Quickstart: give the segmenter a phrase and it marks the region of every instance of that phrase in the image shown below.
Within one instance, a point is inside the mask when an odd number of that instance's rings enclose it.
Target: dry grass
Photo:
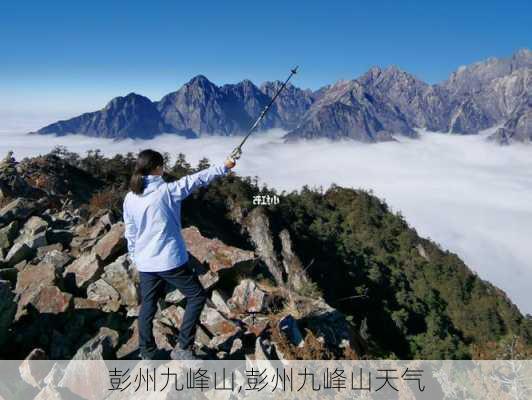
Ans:
[[[306,329],[305,332],[304,345],[301,347],[296,346],[291,343],[286,336],[279,331],[278,324],[280,317],[278,316],[271,316],[271,339],[275,344],[277,351],[282,354],[283,358],[289,360],[329,360],[334,359],[334,355],[327,348],[324,343],[315,336],[310,330]]]
[[[123,199],[121,194],[119,191],[109,190],[107,191],[99,192],[93,195],[90,200],[89,205],[89,210],[92,216],[93,216],[103,209],[108,210],[120,211],[122,206]]]

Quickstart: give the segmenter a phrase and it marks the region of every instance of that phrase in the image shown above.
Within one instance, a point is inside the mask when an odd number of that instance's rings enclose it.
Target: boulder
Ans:
[[[15,290],[16,294],[21,294],[31,288],[35,288],[41,286],[52,286],[60,283],[60,276],[58,272],[58,268],[52,264],[42,262],[37,265],[28,265],[21,269],[19,273]]]
[[[91,339],[80,348],[65,369],[64,375],[58,383],[58,387],[67,389],[81,398],[90,400],[103,399],[108,395],[109,373],[104,360],[115,358],[119,335],[115,330],[103,327],[94,338]],[[91,360],[90,368],[87,368],[87,363],[81,361]]]
[[[76,287],[85,289],[90,284],[98,280],[103,272],[103,265],[98,255],[91,253],[84,255],[77,259],[65,269],[64,274],[65,279],[71,283],[75,282]]]
[[[166,294],[165,298],[165,302],[173,304],[178,304],[182,302],[185,298],[185,297],[178,288]]]
[[[39,249],[38,252],[44,249],[50,248],[50,250],[45,253],[42,257],[41,263],[54,265],[57,269],[61,270],[72,261],[73,257],[63,252],[57,248],[57,244],[49,246],[47,246]]]
[[[97,242],[94,248],[94,252],[101,258],[103,262],[108,262],[112,261],[121,255],[127,253],[127,243],[125,237],[124,238],[125,227],[124,223],[120,222],[112,226],[111,230]]]
[[[128,338],[126,342],[121,345],[116,354],[117,359],[121,359],[128,358],[138,349],[138,342],[139,337],[138,328],[138,322],[136,319],[131,325],[128,330]]]
[[[134,306],[139,303],[138,284],[138,273],[132,268],[130,266],[127,255],[122,255],[111,264],[104,267],[104,273],[100,277],[115,289],[120,294],[120,301],[122,305],[130,306]]]
[[[283,229],[279,234],[282,248],[281,249],[282,261],[290,287],[296,290],[301,290],[306,285],[310,283],[310,281],[306,273],[302,263],[299,258],[293,250],[293,246],[288,229]]]
[[[178,331],[181,325],[184,313],[184,310],[181,306],[172,305],[162,310],[156,318],[157,323],[159,323],[173,329],[173,330]],[[208,346],[211,339],[209,335],[202,326],[198,326],[196,333],[195,340],[196,344],[200,346]],[[168,331],[160,329],[160,333],[165,335]],[[169,343],[170,343],[169,339],[164,339]]]
[[[266,360],[272,360],[274,351],[273,346],[270,342],[262,337],[257,337],[255,344],[255,360],[263,361]]]
[[[329,305],[321,299],[314,299],[305,307],[311,311],[298,321],[309,330],[318,338],[322,337],[327,346],[331,348],[337,348],[341,346],[345,346],[345,343],[356,343],[355,336],[350,324],[346,319],[344,314]]]
[[[215,306],[217,310],[227,317],[231,316],[231,310],[227,304],[226,300],[218,290],[213,290],[211,296],[211,300]]]
[[[158,349],[162,349],[167,351],[171,351],[176,345],[177,331],[173,328],[163,323],[159,320],[155,319],[153,323],[153,332],[155,341]]]
[[[46,232],[43,232],[35,234],[27,232],[24,233],[15,240],[15,244],[23,243],[27,245],[31,249],[35,252],[33,252],[34,255],[38,248],[46,246],[48,244],[47,240],[47,236]]]
[[[34,400],[64,400],[65,398],[61,393],[56,387],[51,385],[47,385],[40,390],[34,398]]]
[[[187,246],[187,250],[197,259],[202,263],[207,263],[211,271],[216,272],[233,267],[236,264],[245,261],[254,260],[256,257],[254,251],[248,251],[227,245],[218,239],[211,239],[204,237],[196,227],[189,227],[182,230],[182,234]]]
[[[37,258],[41,259],[43,258],[49,253],[56,251],[60,253],[63,251],[63,247],[60,243],[57,243],[45,246],[44,246],[37,249],[37,255],[36,253]]]
[[[0,226],[8,224],[15,220],[23,221],[27,219],[35,210],[35,203],[26,199],[22,198],[17,198],[0,209]]]
[[[100,308],[100,304],[92,300],[84,298],[79,297],[75,297],[73,301],[74,309],[77,310],[83,310],[98,309]]]
[[[34,235],[45,232],[47,229],[49,224],[42,218],[38,216],[33,216],[24,224],[23,231],[28,234],[33,235]]]
[[[206,272],[198,275],[199,280],[202,285],[206,290],[210,288],[216,284],[219,280],[219,275],[215,272],[209,270]]]
[[[254,315],[250,315],[243,318],[242,321],[246,326],[246,334],[251,334],[257,337],[262,335],[265,330],[269,327],[270,319],[266,317],[262,317]]]
[[[78,257],[85,253],[91,252],[99,239],[92,239],[82,236],[75,236],[70,243],[71,254],[76,257]]]
[[[11,285],[9,281],[0,280],[0,345],[2,345],[6,342],[11,324],[12,324],[16,311],[17,306],[14,300],[14,295],[11,289]]]
[[[56,387],[59,383],[61,379],[64,374],[64,367],[58,363],[54,363],[50,371],[47,375],[43,380],[43,383],[49,386],[53,386]]]
[[[228,334],[236,334],[236,332],[240,331],[240,327],[237,324],[223,316],[219,311],[214,308],[205,305],[200,316],[200,321],[203,326],[214,336]]]
[[[28,262],[24,260],[14,265],[14,268],[18,270],[19,272],[23,270],[28,264]]]
[[[229,355],[233,358],[243,358],[244,354],[244,351],[243,342],[241,338],[235,338],[233,342],[231,347],[229,351]]]
[[[236,340],[242,336],[242,330],[239,328],[232,332],[227,333],[214,336],[209,343],[208,347],[216,351],[221,351],[229,353],[231,350]]]
[[[240,312],[249,313],[259,313],[263,311],[266,305],[267,298],[266,293],[259,288],[253,280],[247,279],[243,279],[240,283],[234,290],[232,297],[228,301],[228,305],[233,309]]]
[[[89,221],[88,225],[92,225],[90,229],[89,238],[96,238],[102,235],[107,232],[116,221],[112,213],[111,212],[107,212],[95,221],[93,220]]]
[[[118,344],[119,336],[118,332],[112,329],[106,327],[102,327],[96,336],[91,339],[81,346],[74,356],[72,360],[95,360],[114,359],[116,354],[115,350]]]
[[[266,265],[270,273],[275,279],[277,284],[281,286],[284,285],[284,277],[283,275],[284,269],[277,257],[275,250],[273,238],[270,227],[269,219],[263,207],[255,207],[244,219],[242,223],[255,247],[257,253],[260,258]]]
[[[102,279],[100,279],[95,282],[90,284],[87,289],[87,299],[93,301],[98,304],[100,309],[107,312],[116,312],[120,307],[120,295],[116,289],[115,289],[105,281]]]
[[[24,243],[15,243],[11,248],[5,258],[4,262],[9,266],[13,266],[22,261],[28,260],[32,258],[34,253],[34,250]]]
[[[30,302],[41,314],[57,314],[65,312],[69,309],[71,303],[72,295],[61,291],[57,286],[45,286],[40,289]]]
[[[166,325],[174,328],[179,329],[183,318],[184,312],[183,308],[175,305],[171,305],[161,311],[159,318],[160,322]]]
[[[30,353],[22,362],[19,367],[19,372],[22,379],[28,384],[34,387],[39,388],[44,378],[48,375],[49,371],[48,365],[43,365],[43,363],[31,362],[37,360],[48,360],[45,350],[38,348],[34,348]]]
[[[18,234],[18,228],[19,226],[18,221],[13,221],[8,225],[0,229],[0,250],[8,250],[12,245]]]

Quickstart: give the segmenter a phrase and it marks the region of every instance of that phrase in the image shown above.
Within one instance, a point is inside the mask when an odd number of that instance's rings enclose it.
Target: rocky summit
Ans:
[[[385,204],[367,193],[333,186],[325,194],[305,189],[300,193],[282,194],[280,203],[273,207],[254,206],[250,195],[265,189],[231,173],[227,178],[198,191],[183,203],[183,233],[194,269],[211,296],[202,313],[195,345],[200,356],[211,359],[251,359],[456,358],[500,358],[508,341],[519,342],[522,353],[530,356],[531,340],[530,318],[523,316],[502,291],[474,275],[457,256],[418,236],[401,217],[390,212]],[[111,159],[92,153],[83,158],[61,149],[45,156],[17,161],[9,153],[0,166],[0,357],[16,359],[137,359],[139,294],[137,269],[128,257],[121,214],[121,202],[127,189],[131,159],[120,155]],[[169,288],[155,316],[154,332],[159,349],[168,352],[174,347],[184,310],[184,295]],[[182,156],[170,172],[174,180],[193,171],[184,169]],[[67,372],[58,375],[68,381]]]
[[[532,51],[523,48],[507,59],[493,58],[467,66],[463,66],[453,73],[448,80],[439,84],[430,85],[395,66],[384,68],[374,67],[357,79],[337,82],[316,91],[303,90],[289,84],[278,98],[258,129],[280,128],[288,131],[284,139],[288,142],[312,138],[349,139],[365,142],[389,141],[401,136],[416,137],[416,129],[457,134],[476,134],[480,131],[494,127],[501,128],[489,138],[501,144],[532,141],[530,118],[532,87],[530,76],[532,69]],[[60,121],[42,128],[36,133],[61,135],[72,133],[119,139],[128,138],[150,138],[162,133],[172,133],[191,138],[206,135],[243,135],[272,98],[282,83],[278,81],[263,83],[259,88],[247,79],[236,84],[216,85],[202,75],[198,75],[180,88],[155,102],[134,93],[113,99],[103,110],[84,114],[66,121]]]

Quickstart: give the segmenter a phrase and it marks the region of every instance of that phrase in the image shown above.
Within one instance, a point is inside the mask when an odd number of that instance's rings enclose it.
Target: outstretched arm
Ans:
[[[206,186],[217,177],[227,175],[229,171],[235,164],[233,160],[228,160],[223,164],[214,165],[193,174],[185,176],[174,182],[169,183],[168,185],[171,195],[177,200],[183,200],[198,188]]]

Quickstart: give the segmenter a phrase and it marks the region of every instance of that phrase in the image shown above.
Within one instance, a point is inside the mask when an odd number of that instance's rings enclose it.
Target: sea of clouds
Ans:
[[[234,172],[243,176],[259,176],[259,181],[279,190],[293,190],[305,185],[327,188],[332,182],[347,187],[370,189],[404,217],[422,236],[429,237],[445,248],[456,253],[481,277],[503,289],[524,313],[532,313],[532,244],[532,147],[523,145],[501,147],[485,141],[484,135],[459,136],[422,132],[420,139],[368,145],[354,142],[334,142],[322,140],[292,144],[282,143],[283,132],[274,130],[267,133],[257,133],[249,139]],[[0,125],[0,155],[12,149],[17,158],[46,153],[55,146],[62,145],[73,151],[81,153],[98,148],[108,155],[143,149],[149,147],[176,155],[180,152],[186,154],[188,161],[194,165],[204,156],[213,163],[222,162],[242,138],[228,137],[210,137],[188,140],[172,135],[164,135],[148,141],[136,140],[116,141],[78,136],[59,137],[49,136],[30,136],[12,131],[26,132],[37,127],[36,120],[26,129],[21,129],[21,124]]]

